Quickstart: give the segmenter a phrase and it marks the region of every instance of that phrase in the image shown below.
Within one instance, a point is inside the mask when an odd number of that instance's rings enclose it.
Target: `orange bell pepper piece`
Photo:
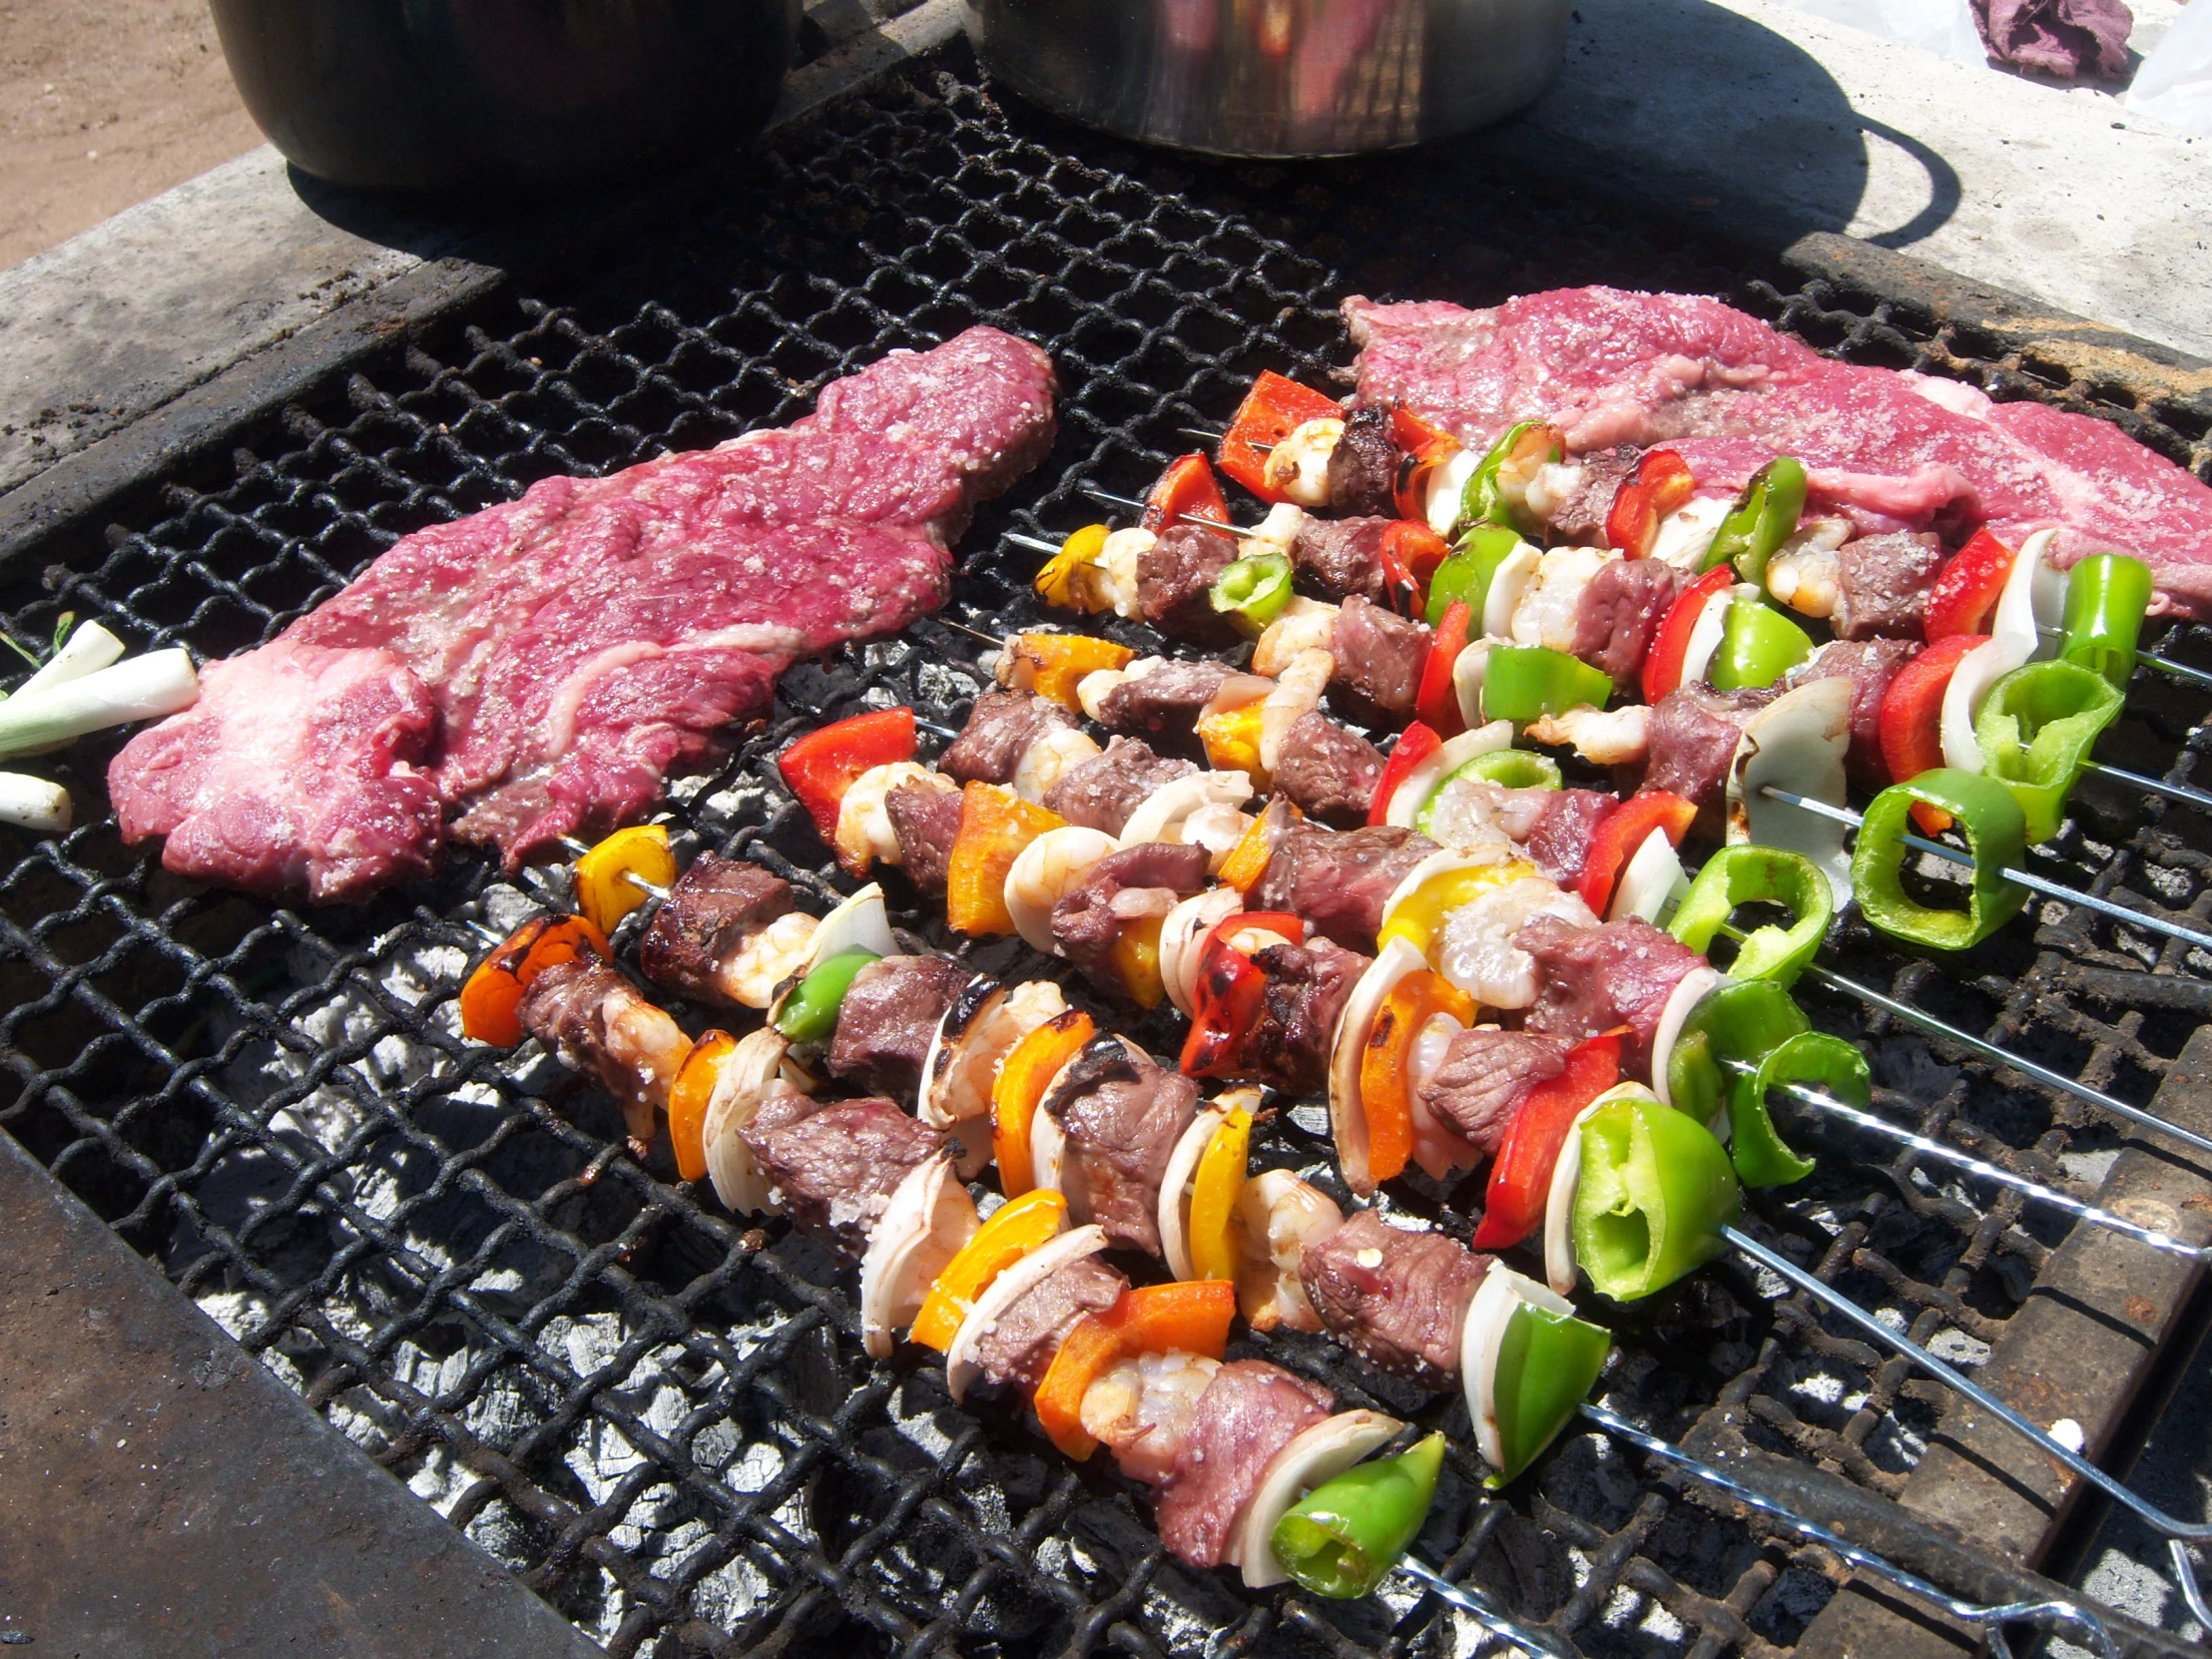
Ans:
[[[1081,711],[1076,688],[1089,673],[1123,668],[1136,655],[1130,648],[1090,635],[1026,633],[1014,637],[1008,683],[1015,688],[1029,690],[1072,711]]]
[[[611,934],[617,925],[651,896],[645,883],[665,890],[678,875],[667,829],[657,824],[620,829],[579,856],[572,870],[578,910],[604,932]]]
[[[725,1031],[716,1028],[703,1034],[690,1049],[671,1084],[667,1109],[671,1139],[681,1179],[695,1182],[707,1174],[707,1163],[703,1135],[705,1120],[719,1079],[721,1064],[737,1047],[737,1038]]]
[[[577,957],[587,948],[605,959],[611,950],[603,931],[582,915],[535,918],[518,929],[490,953],[465,982],[459,1000],[463,1036],[495,1046],[513,1047],[525,1036],[519,1020],[519,1004],[531,984],[544,970]]]
[[[1432,1016],[1445,1013],[1465,1026],[1474,1022],[1474,999],[1432,971],[1418,969],[1402,978],[1377,1013],[1361,1062],[1361,1102],[1368,1129],[1370,1177],[1376,1183],[1400,1175],[1410,1157],[1413,1143],[1410,1058],[1413,1041]]]
[[[969,935],[1010,934],[1016,929],[1004,899],[1004,881],[1019,853],[1044,831],[1064,825],[1065,820],[1001,787],[971,782],[964,789],[961,824],[948,859],[946,911],[950,926]]]
[[[1068,1205],[1058,1191],[1026,1191],[999,1208],[938,1275],[926,1295],[909,1333],[910,1340],[943,1352],[948,1351],[959,1328],[980,1295],[1001,1272],[1059,1234],[1065,1227]]]
[[[1140,1287],[1125,1291],[1111,1308],[1080,1320],[1060,1345],[1033,1398],[1042,1427],[1060,1450],[1079,1462],[1096,1448],[1096,1439],[1081,1426],[1081,1403],[1092,1382],[1124,1356],[1184,1352],[1221,1360],[1236,1309],[1235,1286],[1224,1279]]]
[[[1279,796],[1262,813],[1247,830],[1222,866],[1218,876],[1223,883],[1247,895],[1260,882],[1279,842],[1292,827],[1303,821],[1305,814]]]
[[[1027,1193],[1035,1183],[1030,1154],[1030,1134],[1034,1116],[1051,1078],[1095,1036],[1095,1026],[1087,1012],[1070,1009],[1026,1033],[1005,1058],[994,1083],[991,1107],[994,1158],[999,1170],[1002,1190],[1011,1196]]]

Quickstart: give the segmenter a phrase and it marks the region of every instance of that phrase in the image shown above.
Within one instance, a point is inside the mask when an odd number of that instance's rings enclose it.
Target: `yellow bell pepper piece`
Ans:
[[[1524,859],[1506,859],[1493,864],[1447,870],[1430,877],[1389,912],[1378,934],[1378,951],[1392,938],[1403,938],[1434,964],[1433,949],[1448,913],[1512,881],[1540,873],[1534,864]]]
[[[1203,744],[1211,767],[1218,771],[1244,771],[1250,776],[1256,791],[1267,791],[1272,783],[1261,759],[1261,739],[1264,699],[1243,706],[1203,717],[1197,724],[1196,731]]]
[[[946,913],[950,926],[970,935],[1011,934],[1017,929],[1004,900],[1004,882],[1019,853],[1039,835],[1066,823],[1063,819],[1001,787],[971,781],[964,789],[961,823],[948,859]]]
[[[960,1326],[976,1300],[1001,1271],[1058,1235],[1066,1225],[1067,1205],[1063,1194],[1041,1189],[1021,1194],[998,1209],[942,1270],[925,1297],[909,1333],[910,1339],[943,1352],[948,1350]]]
[[[1038,573],[1032,585],[1046,604],[1080,612],[1096,612],[1105,608],[1089,575],[1104,547],[1109,531],[1104,523],[1083,526],[1067,537],[1061,548]]]
[[[1157,1007],[1164,998],[1165,988],[1160,966],[1159,945],[1164,917],[1153,916],[1138,919],[1124,927],[1111,952],[1111,959],[1128,993],[1141,1009],[1149,1010]]]
[[[611,934],[622,919],[653,896],[648,887],[665,888],[675,881],[678,872],[666,828],[655,824],[618,830],[578,858],[572,870],[578,910],[604,932]]]
[[[1237,1204],[1246,1178],[1252,1114],[1241,1106],[1228,1113],[1203,1152],[1194,1181],[1187,1232],[1194,1278],[1202,1280],[1234,1280],[1239,1253],[1236,1225]]]
[[[1136,656],[1132,649],[1101,638],[1085,635],[1026,633],[1015,637],[1008,683],[1016,689],[1029,690],[1072,711],[1082,712],[1076,688],[1089,673],[1122,668]]]

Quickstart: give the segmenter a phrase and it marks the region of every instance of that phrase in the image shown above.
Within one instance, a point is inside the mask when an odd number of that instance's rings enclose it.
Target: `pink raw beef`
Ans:
[[[784,667],[845,641],[893,632],[945,600],[952,543],[974,507],[1042,458],[1054,438],[1052,366],[1039,348],[980,326],[927,353],[897,353],[824,390],[813,416],[706,451],[666,456],[602,479],[547,478],[517,500],[402,538],[344,590],[262,648],[205,668],[200,703],[133,739],[110,768],[110,790],[127,839],[164,834],[167,868],[265,893],[347,900],[430,869],[444,837],[498,845],[509,864],[576,829],[605,830],[646,810],[669,773],[724,753],[732,726],[765,713]]]
[[[1357,344],[1362,398],[1399,400],[1475,445],[1487,445],[1513,420],[1547,419],[1561,426],[1576,453],[1625,442],[1677,448],[1707,491],[1731,491],[1774,454],[1792,453],[1809,465],[1816,501],[1847,510],[1866,532],[1936,527],[1955,537],[1981,523],[2014,545],[2037,528],[2058,527],[2057,560],[2063,565],[2099,549],[2134,553],[2154,569],[2160,610],[2212,615],[2212,488],[2102,421],[2029,402],[1997,403],[1961,382],[1833,361],[1750,316],[1708,297],[1589,288],[1543,291],[1479,311],[1436,301],[1382,305],[1355,296],[1343,308]]]

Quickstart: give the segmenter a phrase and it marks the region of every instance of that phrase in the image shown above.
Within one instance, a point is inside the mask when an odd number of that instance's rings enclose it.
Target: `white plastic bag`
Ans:
[[[1786,7],[1854,27],[1881,37],[1922,48],[1974,67],[1985,67],[1986,55],[1967,0],[1776,0]],[[2208,0],[2198,0],[2195,9],[2202,9]]]
[[[2139,67],[2132,85],[2121,102],[2130,110],[2206,136],[2212,136],[2212,0],[2191,0]]]

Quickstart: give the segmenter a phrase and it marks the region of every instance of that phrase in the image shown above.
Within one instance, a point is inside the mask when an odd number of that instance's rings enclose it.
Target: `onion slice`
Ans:
[[[871,1359],[889,1358],[898,1332],[911,1322],[930,1286],[981,1225],[975,1207],[964,1187],[955,1179],[950,1149],[942,1149],[911,1170],[901,1181],[871,1231],[859,1273],[859,1310],[864,1347]]]
[[[1973,727],[1983,700],[1996,681],[2036,657],[2044,645],[2039,631],[2037,597],[2055,579],[2044,560],[2056,532],[2047,530],[2036,532],[2020,547],[1995,607],[1990,638],[1959,660],[1945,689],[1938,727],[1945,766],[1972,772],[1981,771],[1981,755]]]
[[[1226,1094],[1204,1105],[1179,1137],[1166,1166],[1157,1198],[1157,1220],[1162,1243],[1161,1254],[1175,1280],[1184,1281],[1195,1277],[1187,1236],[1190,1190],[1200,1162],[1215,1133],[1242,1099],[1233,1100]]]
[[[1723,983],[1724,975],[1708,965],[1701,965],[1691,969],[1675,986],[1665,1002],[1654,1035],[1651,1066],[1653,1090],[1662,1104],[1673,1106],[1667,1080],[1667,1070],[1672,1051],[1690,1014],[1706,995]]]
[[[1656,925],[1687,884],[1684,868],[1677,850],[1663,830],[1651,830],[1621,871],[1606,919],[1617,922],[1632,916]]]
[[[1122,848],[1155,841],[1183,842],[1183,828],[1192,815],[1211,806],[1240,807],[1255,794],[1248,775],[1241,771],[1221,772],[1205,771],[1171,781],[1147,797],[1127,819],[1118,841]]]
[[[1387,997],[1406,976],[1429,966],[1419,951],[1403,938],[1393,937],[1364,972],[1348,998],[1333,1041],[1329,1092],[1332,1132],[1344,1177],[1353,1191],[1364,1195],[1375,1190],[1369,1159],[1369,1130],[1361,1090],[1362,1061],[1374,1023]]]
[[[1255,1491],[1233,1526],[1227,1562],[1241,1567],[1246,1586],[1257,1589],[1284,1582],[1288,1577],[1274,1551],[1272,1537],[1284,1514],[1307,1493],[1360,1462],[1394,1437],[1404,1427],[1400,1420],[1377,1411],[1356,1409],[1334,1414],[1299,1433],[1270,1460]]]
[[[701,1130],[710,1179],[720,1201],[736,1214],[773,1213],[772,1192],[742,1137],[771,1093],[794,1087],[782,1074],[790,1044],[771,1026],[746,1035],[722,1061]]]
[[[1755,585],[1736,584],[1709,596],[1692,629],[1686,645],[1678,686],[1694,686],[1705,681],[1712,657],[1722,642],[1728,610],[1747,590],[1752,601],[1757,602],[1759,591]]]
[[[1493,574],[1485,595],[1481,621],[1481,633],[1489,638],[1508,641],[1512,639],[1513,618],[1539,567],[1541,555],[1538,549],[1523,541],[1503,559]]]
[[[1207,889],[1178,903],[1163,921],[1159,945],[1159,966],[1167,993],[1177,1010],[1189,1018],[1194,1013],[1201,941],[1220,920],[1243,909],[1243,896],[1232,886],[1224,885]]]
[[[945,1371],[947,1389],[954,1404],[962,1404],[966,1390],[983,1375],[974,1353],[979,1343],[1020,1298],[1066,1264],[1103,1252],[1108,1240],[1102,1227],[1089,1225],[1058,1234],[1000,1273],[976,1300],[959,1327],[946,1354]]]
[[[1852,897],[1851,864],[1844,822],[1765,795],[1768,786],[1842,809],[1846,803],[1846,767],[1854,692],[1849,678],[1833,677],[1806,682],[1754,714],[1745,726],[1727,777],[1727,839],[1801,852],[1826,873],[1839,908]]]

